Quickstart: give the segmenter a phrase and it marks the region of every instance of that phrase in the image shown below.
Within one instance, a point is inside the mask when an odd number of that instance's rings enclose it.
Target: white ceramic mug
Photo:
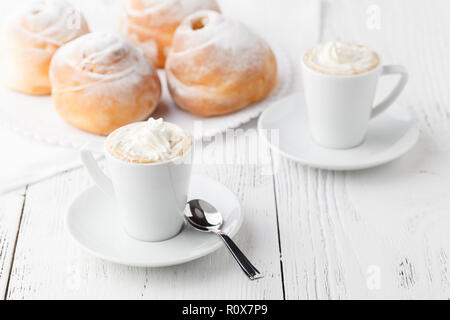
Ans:
[[[82,160],[94,182],[107,194],[113,198],[117,205],[120,222],[124,229],[131,237],[143,241],[162,241],[173,237],[179,233],[184,223],[183,211],[186,205],[192,165],[192,146],[180,157],[167,161],[155,163],[139,164],[122,161],[114,157],[104,148],[106,162],[111,179],[107,177],[99,167],[91,152],[92,144],[87,144],[81,151]]]
[[[310,130],[313,140],[318,144],[326,148],[343,149],[355,147],[363,142],[367,132],[369,120],[377,116],[387,109],[398,97],[406,85],[408,78],[407,70],[401,65],[391,65],[383,66],[380,62],[376,68],[364,73],[346,76],[325,74],[312,69],[306,65],[302,58],[302,63],[305,99],[306,100]],[[373,107],[378,80],[381,75],[400,74],[400,79],[390,94],[381,102]]]

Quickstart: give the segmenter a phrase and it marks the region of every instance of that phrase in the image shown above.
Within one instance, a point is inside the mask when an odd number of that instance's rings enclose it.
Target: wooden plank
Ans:
[[[398,102],[399,108],[410,112],[418,121],[422,131],[420,141],[412,151],[393,163],[369,170],[347,173],[310,169],[287,160],[281,160],[275,179],[277,207],[279,217],[286,295],[287,299],[308,298],[450,298],[448,259],[450,252],[450,242],[447,235],[450,224],[448,212],[450,201],[448,196],[450,171],[448,164],[450,159],[450,95],[447,89],[450,64],[443,58],[450,54],[450,45],[447,40],[450,22],[446,16],[450,4],[446,1],[436,1],[426,6],[420,1],[344,1],[324,1],[323,40],[341,39],[362,42],[369,45],[381,53],[385,63],[400,63],[406,65],[411,75],[411,80]],[[380,29],[368,28],[367,23],[370,5],[380,10]]]
[[[203,150],[204,157],[197,157],[203,164],[197,164],[194,170],[219,180],[233,190],[240,197],[246,221],[235,240],[266,276],[263,280],[252,282],[248,281],[224,247],[208,256],[190,263],[167,268],[135,268],[117,265],[103,261],[83,252],[71,243],[63,228],[63,213],[75,195],[91,184],[84,169],[75,170],[30,187],[28,193],[7,298],[12,299],[54,298],[69,299],[89,298],[160,299],[168,298],[173,299],[214,299],[218,298],[229,299],[282,299],[282,289],[272,176],[266,174],[256,165],[249,165],[246,159],[248,153],[247,138],[243,136],[235,139],[236,143],[221,144],[219,139]],[[226,157],[231,164],[224,164]]]
[[[15,249],[17,235],[23,208],[25,189],[25,187],[16,191],[10,192],[6,194],[0,195],[0,299],[4,297],[7,289],[10,272]]]

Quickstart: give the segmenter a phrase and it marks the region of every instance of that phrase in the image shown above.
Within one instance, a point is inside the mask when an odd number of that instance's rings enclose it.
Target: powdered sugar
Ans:
[[[75,9],[71,4],[63,0],[36,0],[21,7],[9,17],[5,27],[11,31],[17,31],[23,33],[23,36],[28,37],[35,42],[45,42],[50,43],[58,47],[84,33],[88,32],[87,24],[82,14]]]
[[[199,10],[206,9],[215,10],[219,10],[216,0],[130,0],[127,9],[127,13],[131,16],[138,17],[151,16],[150,24],[156,26],[154,25],[176,24],[181,22],[185,17]]]
[[[118,33],[96,32],[82,36],[59,49],[53,58],[50,70],[50,75],[53,88],[53,92],[63,92],[90,89],[85,92],[94,98],[100,96],[109,96],[105,101],[120,101],[125,105],[132,105],[137,103],[129,100],[137,98],[133,93],[137,86],[142,85],[143,79],[150,77],[157,78],[156,71],[140,49],[133,46],[130,41]],[[73,71],[71,77],[64,80],[54,81],[57,72],[69,66]],[[154,85],[154,92],[159,91],[159,83],[154,83],[150,80],[145,83],[145,87]],[[153,100],[157,99],[159,95],[152,94],[142,98]]]
[[[189,74],[190,79],[194,81],[212,73],[217,73],[217,69],[226,70],[229,72],[242,72],[261,69],[266,57],[266,52],[270,50],[267,44],[247,27],[238,21],[224,16],[214,11],[199,11],[185,19],[177,30],[174,39],[174,46],[170,52],[169,57],[171,68],[176,69],[181,65],[184,70],[184,74]],[[201,55],[202,59],[202,63],[198,63],[195,58]],[[203,52],[207,52],[207,54],[200,54]],[[189,61],[194,62],[189,65]]]
[[[59,50],[55,55],[53,63],[57,65],[62,63],[66,63],[84,74],[82,75],[98,81],[108,81],[122,79],[126,78],[132,81],[133,78],[139,78],[156,72],[144,56],[140,49],[136,48],[124,37],[117,33],[97,32],[85,35],[71,42]]]

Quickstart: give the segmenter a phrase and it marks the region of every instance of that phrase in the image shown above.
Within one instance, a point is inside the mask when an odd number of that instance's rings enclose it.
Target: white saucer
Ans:
[[[120,264],[143,267],[159,267],[180,264],[202,257],[218,249],[223,244],[217,235],[196,231],[186,224],[180,233],[172,239],[160,242],[144,242],[136,240],[126,234],[116,220],[114,203],[95,186],[87,189],[77,196],[69,207],[65,217],[66,229],[74,241],[84,249],[94,255],[106,260]],[[243,222],[239,201],[236,196],[227,188],[218,182],[204,176],[192,175],[189,199],[200,198],[213,204],[223,214],[224,220],[223,231],[234,237]]]
[[[416,123],[405,117],[394,117],[389,111],[370,121],[367,138],[360,146],[350,149],[338,150],[323,148],[313,142],[309,132],[306,108],[303,95],[299,93],[288,97],[275,103],[263,112],[258,121],[258,131],[268,142],[272,149],[286,157],[312,167],[333,170],[358,170],[377,166],[393,160],[401,156],[414,146],[419,136],[419,129]],[[270,137],[272,129],[279,129],[279,141]]]

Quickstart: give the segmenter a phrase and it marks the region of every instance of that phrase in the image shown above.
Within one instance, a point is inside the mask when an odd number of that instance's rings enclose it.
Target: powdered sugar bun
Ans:
[[[128,4],[121,21],[120,32],[127,36],[133,43],[141,47],[145,53],[153,62],[156,66],[160,68],[164,67],[165,61],[172,42],[173,35],[176,29],[184,18],[197,11],[205,9],[220,11],[219,7],[216,0],[129,0]]]
[[[36,0],[28,3],[24,6],[17,9],[7,20],[2,31],[0,43],[0,63],[2,70],[2,79],[4,84],[11,89],[30,94],[49,94],[51,91],[48,73],[49,65],[53,55],[58,48],[68,42],[90,31],[83,15],[67,2],[63,0]]]
[[[60,48],[55,54],[50,67],[50,74],[54,104],[60,115],[71,124],[83,130],[98,134],[105,135],[122,126],[130,123],[147,119],[154,111],[159,101],[161,93],[161,85],[156,71],[151,62],[146,58],[141,50],[135,47],[123,36],[117,33],[96,32],[85,35]]]
[[[226,17],[214,11],[199,11],[185,19],[176,31],[171,49],[166,64],[166,71],[169,89],[174,99],[181,108],[202,116],[212,116],[230,113],[243,108],[252,103],[263,99],[271,93],[277,84],[277,65],[275,57],[269,45],[244,25],[237,21]]]

